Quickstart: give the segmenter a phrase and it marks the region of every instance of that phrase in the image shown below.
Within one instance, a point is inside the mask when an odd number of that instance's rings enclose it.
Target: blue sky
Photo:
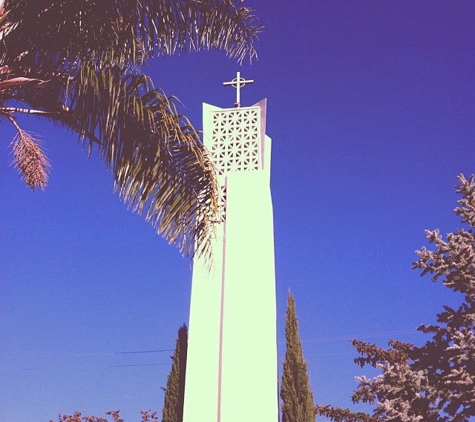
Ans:
[[[237,71],[256,82],[242,89],[242,105],[251,105],[264,98],[268,99],[267,133],[273,140],[271,185],[274,207],[278,310],[279,360],[283,359],[285,301],[289,287],[296,299],[301,335],[316,403],[349,406],[356,375],[372,373],[355,366],[349,339],[354,337],[385,346],[390,337],[417,343],[424,338],[414,330],[421,323],[431,323],[444,303],[456,303],[459,298],[410,269],[417,249],[426,243],[423,229],[440,228],[444,234],[460,226],[452,211],[456,204],[456,175],[475,173],[475,26],[475,4],[471,1],[398,1],[302,0],[294,2],[255,0],[249,2],[266,28],[257,45],[260,60],[240,66],[216,51],[154,60],[147,65],[156,85],[182,99],[184,112],[200,130],[202,101],[222,107],[233,106],[235,91],[221,84],[233,78]],[[11,165],[8,145],[15,132],[4,120],[0,166],[0,422],[42,422],[79,409],[85,414],[103,415],[107,410],[120,409],[127,422],[140,419],[140,409],[161,410],[171,354],[179,326],[188,320],[192,265],[162,240],[142,218],[131,213],[112,191],[112,178],[96,155],[88,159],[74,136],[43,121],[21,118],[23,127],[40,134],[53,166],[47,191],[32,192],[22,184]]]

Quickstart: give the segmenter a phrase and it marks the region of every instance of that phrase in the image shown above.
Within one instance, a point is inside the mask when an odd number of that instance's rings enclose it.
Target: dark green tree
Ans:
[[[373,415],[353,414],[349,410],[328,406],[316,406],[316,413],[338,422],[374,421],[395,422],[469,422],[475,417],[475,178],[473,174],[468,180],[460,174],[456,193],[463,195],[455,212],[462,220],[463,227],[443,238],[438,230],[426,231],[427,238],[434,250],[424,247],[417,252],[419,259],[413,264],[413,268],[421,271],[421,275],[430,274],[432,282],[442,282],[444,286],[462,295],[459,307],[444,306],[443,311],[436,316],[436,323],[432,325],[422,325],[417,329],[431,337],[421,346],[391,340],[387,350],[358,340],[352,341],[360,356],[354,361],[361,366],[369,365],[382,371],[382,374],[372,379],[363,376],[358,378],[359,383],[352,397],[355,403],[362,402],[374,405]]]
[[[314,415],[314,409],[313,394],[311,390],[307,368],[307,364],[303,357],[301,341],[299,336],[298,323],[296,312],[295,300],[289,290],[287,301],[286,326],[285,330],[286,334],[286,352],[284,362],[280,395],[282,400],[282,422],[313,422],[315,418]]]
[[[172,367],[168,377],[164,401],[162,422],[183,422],[183,417],[184,393],[185,387],[186,362],[187,356],[188,336],[187,327],[188,326],[184,325],[179,328],[174,355],[172,357]]]

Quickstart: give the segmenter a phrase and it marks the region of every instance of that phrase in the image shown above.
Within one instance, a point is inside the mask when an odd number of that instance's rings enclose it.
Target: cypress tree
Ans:
[[[289,290],[287,302],[286,325],[286,352],[283,367],[283,371],[280,396],[282,400],[282,422],[312,422],[315,420],[314,411],[313,394],[311,390],[307,368],[307,364],[303,357],[302,347],[298,329],[298,320],[296,314],[295,300]]]
[[[173,362],[172,367],[167,380],[167,386],[165,390],[165,394],[163,410],[162,422],[183,422],[183,411],[186,367],[188,334],[187,331],[187,326],[183,325],[179,330],[174,355],[171,357]]]

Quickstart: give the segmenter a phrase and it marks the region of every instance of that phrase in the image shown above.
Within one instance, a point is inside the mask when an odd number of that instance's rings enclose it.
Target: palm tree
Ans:
[[[51,119],[77,133],[90,154],[95,148],[114,176],[114,185],[123,200],[136,212],[144,214],[160,234],[187,256],[197,253],[207,254],[214,215],[217,210],[217,186],[214,169],[196,131],[185,116],[178,113],[175,99],[154,86],[150,78],[141,72],[142,65],[149,58],[202,49],[221,49],[230,57],[241,61],[246,57],[255,58],[254,41],[261,30],[252,11],[236,0],[0,0],[0,116],[15,125],[17,134],[12,143],[14,163],[26,184],[33,189],[46,187],[49,163],[37,140],[19,125],[16,118],[21,113]]]

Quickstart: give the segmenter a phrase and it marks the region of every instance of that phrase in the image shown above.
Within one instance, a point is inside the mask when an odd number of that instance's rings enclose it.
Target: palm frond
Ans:
[[[257,55],[254,45],[255,40],[262,30],[262,26],[254,24],[256,19],[252,10],[243,6],[240,0],[90,0],[86,1],[64,0],[9,0],[6,4],[10,28],[2,38],[15,37],[15,44],[5,52],[11,57],[17,57],[28,52],[23,59],[26,64],[34,63],[49,66],[53,64],[56,68],[72,65],[78,61],[94,59],[100,67],[109,63],[120,64],[141,63],[145,55],[170,55],[178,52],[195,51],[214,48],[222,50],[230,57],[242,61],[247,55],[251,59]]]
[[[0,18],[0,113],[14,123],[13,114],[31,109],[38,115],[47,116],[79,133],[89,152],[96,149],[113,174],[116,188],[123,199],[135,212],[142,213],[168,241],[177,245],[182,253],[189,256],[195,253],[208,255],[215,217],[218,210],[218,193],[215,170],[207,152],[190,122],[178,112],[175,101],[154,86],[151,80],[137,71],[147,57],[207,49],[221,49],[229,56],[241,61],[247,56],[251,59],[257,55],[253,44],[263,27],[256,25],[254,13],[238,0],[6,0]],[[19,132],[18,145],[26,145],[25,134]]]
[[[217,211],[217,183],[213,165],[195,130],[187,118],[179,114],[173,102],[161,91],[155,88],[151,80],[143,75],[124,74],[119,68],[108,68],[95,71],[92,63],[89,67],[85,66],[71,88],[74,93],[68,112],[61,115],[62,122],[72,121],[76,126],[95,134],[100,143],[89,141],[89,150],[97,146],[103,160],[111,169],[114,175],[116,188],[123,199],[136,212],[145,215],[163,237],[171,243],[176,244],[184,255],[191,256],[196,242],[202,249],[198,252],[206,254],[213,231],[211,222]]]
[[[17,126],[18,131],[11,144],[13,158],[12,163],[19,173],[27,186],[34,190],[37,188],[44,190],[47,184],[50,163],[40,145],[39,141],[32,134],[21,129]]]

